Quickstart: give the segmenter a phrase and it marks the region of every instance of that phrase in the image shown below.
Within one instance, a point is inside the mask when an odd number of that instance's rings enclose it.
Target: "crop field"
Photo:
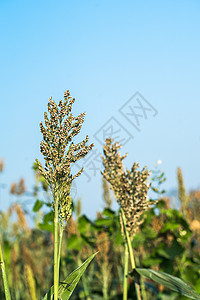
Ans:
[[[93,145],[87,135],[82,141],[79,136],[85,118],[85,112],[75,116],[73,112],[74,99],[68,90],[64,94],[64,98],[58,102],[50,98],[42,122],[40,123],[41,139],[40,149],[44,159],[41,163],[37,158],[33,163],[33,170],[35,181],[31,216],[33,220],[28,220],[26,209],[19,200],[26,193],[25,178],[11,185],[10,194],[15,196],[16,201],[6,210],[0,212],[0,261],[1,267],[0,290],[0,299],[13,300],[65,300],[69,299],[99,300],[123,299],[150,300],[200,299],[200,190],[186,191],[182,167],[177,167],[177,181],[176,179],[178,205],[174,207],[172,199],[163,188],[166,177],[164,172],[159,169],[159,163],[153,171],[133,160],[131,169],[125,168],[124,163],[128,154],[121,155],[122,147],[118,141],[109,137],[104,141],[101,158],[102,164],[101,172],[104,207],[96,213],[96,218],[92,219],[82,212],[82,198],[74,201],[71,191],[73,182],[83,175],[83,168],[73,174],[72,167],[77,161],[81,161],[92,151]],[[5,171],[4,158],[0,162],[0,176]],[[114,203],[118,203],[117,209],[113,209]]]

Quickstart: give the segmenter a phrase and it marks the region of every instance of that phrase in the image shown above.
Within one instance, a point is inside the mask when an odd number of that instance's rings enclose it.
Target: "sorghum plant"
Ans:
[[[85,117],[85,113],[81,113],[78,117],[74,117],[72,113],[72,106],[75,101],[75,99],[70,96],[70,92],[67,90],[64,94],[64,101],[61,100],[58,105],[50,97],[48,107],[49,117],[47,112],[44,113],[45,122],[40,124],[40,130],[43,135],[43,139],[40,145],[41,153],[43,154],[45,162],[44,168],[41,163],[37,160],[36,161],[39,169],[49,186],[52,196],[52,206],[54,213],[54,300],[58,300],[59,270],[61,245],[62,239],[64,222],[67,222],[71,215],[71,206],[72,202],[70,192],[72,181],[82,173],[83,168],[76,174],[72,176],[71,169],[71,165],[82,158],[87,155],[92,148],[94,144],[86,145],[88,141],[88,136],[81,142],[77,144],[73,144],[73,139],[80,131]]]
[[[124,236],[126,241],[125,246],[125,267],[126,273],[124,277],[125,281],[124,294],[124,299],[127,299],[127,285],[126,281],[127,276],[128,254],[128,243],[130,243],[130,238],[132,238],[137,231],[142,222],[142,218],[141,217],[144,212],[149,209],[152,203],[147,197],[147,193],[151,185],[147,183],[148,178],[150,174],[146,168],[143,168],[142,171],[138,171],[139,164],[134,163],[131,170],[124,170],[123,163],[123,159],[128,155],[121,156],[120,152],[118,151],[121,147],[117,142],[113,144],[113,140],[110,138],[105,141],[106,143],[103,148],[105,157],[102,157],[103,160],[104,170],[102,174],[109,183],[114,193],[115,197],[121,208],[120,219],[122,231],[122,235]],[[131,258],[132,266],[134,269],[135,265],[134,258],[131,251]],[[137,284],[136,287],[138,298],[140,298],[140,293]]]
[[[158,201],[152,201],[148,198],[147,193],[150,187],[148,183],[148,179],[150,172],[145,168],[138,172],[139,164],[134,163],[131,169],[132,170],[124,169],[122,161],[127,155],[121,156],[119,150],[121,146],[117,143],[112,144],[113,140],[109,138],[104,146],[104,157],[102,156],[104,168],[102,174],[109,183],[120,206],[120,218],[122,233],[125,239],[124,272],[123,300],[127,300],[127,296],[128,284],[127,280],[128,274],[128,260],[130,255],[131,265],[133,270],[131,274],[135,281],[136,295],[138,300],[143,298],[142,297],[139,285],[139,279],[138,275],[142,275],[179,293],[193,299],[200,299],[200,296],[193,289],[180,279],[165,273],[149,269],[136,268],[131,241],[133,237],[138,230],[143,221],[141,217],[144,212],[150,209],[151,205],[156,203]],[[143,297],[145,294],[143,291]]]

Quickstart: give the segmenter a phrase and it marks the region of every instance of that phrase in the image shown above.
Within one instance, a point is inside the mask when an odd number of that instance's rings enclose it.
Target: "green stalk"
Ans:
[[[55,204],[54,221],[54,300],[58,300],[58,295],[59,277],[58,258],[58,228],[59,224],[58,207],[58,201],[59,200],[55,199]]]
[[[62,224],[59,226],[60,230],[59,239],[59,243],[58,258],[58,275],[59,273],[60,265],[61,251],[62,244],[63,232],[63,224]]]
[[[102,266],[103,283],[103,296],[104,300],[108,300],[108,278],[107,274],[108,270],[107,266],[108,267],[106,262],[104,262]]]
[[[122,208],[121,207],[121,211],[124,227],[124,229],[126,237],[126,242],[128,247],[131,263],[132,270],[133,269],[137,268],[136,267],[135,262],[134,255],[131,243],[131,239],[130,238],[129,233],[126,228],[126,220],[124,212]],[[135,288],[136,292],[137,300],[142,300],[141,295],[140,288],[139,284],[135,282]]]
[[[127,300],[128,299],[127,295],[128,297],[128,265],[129,255],[127,243],[125,242],[124,260],[124,272],[123,287],[123,300]]]
[[[6,300],[11,300],[10,292],[9,290],[7,278],[6,272],[5,265],[3,257],[2,247],[1,246],[1,241],[0,243],[0,262],[2,274],[4,286],[4,288]]]

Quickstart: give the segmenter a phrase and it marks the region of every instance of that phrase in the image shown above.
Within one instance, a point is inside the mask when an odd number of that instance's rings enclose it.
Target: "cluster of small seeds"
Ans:
[[[71,214],[71,199],[70,192],[72,181],[83,172],[83,167],[78,173],[74,175],[71,174],[71,165],[85,156],[93,148],[94,144],[86,145],[89,139],[88,136],[81,142],[75,145],[72,140],[80,132],[85,116],[85,112],[76,117],[71,113],[73,104],[76,100],[70,96],[70,92],[67,90],[64,94],[64,101],[61,100],[58,105],[50,97],[48,104],[48,112],[44,113],[45,122],[40,124],[40,130],[43,135],[43,139],[40,145],[40,150],[44,157],[45,163],[44,169],[39,160],[36,160],[39,170],[44,177],[51,190],[54,200],[58,198],[59,206],[59,214],[61,222],[68,220]]]
[[[134,163],[131,170],[124,170],[123,163],[123,159],[128,155],[121,156],[119,149],[122,147],[117,143],[113,144],[113,140],[110,138],[106,139],[104,147],[104,157],[102,156],[104,168],[102,174],[107,181],[109,182],[117,201],[121,207],[124,211],[126,219],[127,225],[127,230],[129,231],[130,237],[134,235],[143,221],[141,217],[144,212],[149,209],[153,202],[148,199],[147,193],[151,185],[147,183],[150,173],[145,167],[140,171],[138,170],[139,166],[139,163]],[[122,234],[123,232],[123,226],[122,228]]]
[[[14,194],[19,196],[20,195],[24,194],[26,191],[25,182],[23,178],[21,179],[20,180],[18,184],[14,182],[11,185],[10,190],[10,194],[11,194],[15,195]]]

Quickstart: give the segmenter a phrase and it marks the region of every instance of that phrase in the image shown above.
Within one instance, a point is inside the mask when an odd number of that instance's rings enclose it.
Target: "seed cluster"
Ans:
[[[26,191],[25,182],[23,178],[21,179],[20,180],[18,184],[14,182],[11,185],[10,190],[10,194],[11,194],[15,195],[14,194],[19,196],[20,195],[24,194]]]
[[[40,162],[36,160],[39,170],[46,180],[51,190],[54,200],[59,201],[59,214],[61,222],[68,220],[71,214],[71,199],[70,192],[72,181],[83,172],[83,167],[78,173],[74,175],[71,174],[71,165],[86,155],[93,148],[94,144],[88,146],[86,145],[89,139],[88,136],[81,142],[75,145],[72,140],[80,131],[85,118],[85,113],[81,113],[78,117],[74,117],[72,113],[72,106],[76,99],[70,96],[69,89],[64,94],[64,101],[61,100],[58,105],[50,97],[48,104],[49,117],[47,112],[44,113],[45,122],[40,124],[40,130],[43,135],[43,139],[40,145],[40,149],[45,159],[45,167],[43,168]]]
[[[100,255],[98,255],[97,262],[99,266],[102,264],[102,260],[103,261],[107,263],[108,263],[109,259],[110,250],[111,247],[109,237],[107,232],[104,231],[97,234],[97,251],[99,251]]]
[[[133,236],[137,231],[142,222],[141,216],[145,211],[149,209],[153,202],[148,199],[147,194],[151,184],[146,183],[150,173],[145,167],[140,171],[138,170],[139,166],[139,163],[134,163],[131,170],[124,170],[123,163],[123,159],[128,155],[121,156],[120,152],[118,151],[121,147],[117,142],[113,144],[113,140],[110,138],[106,139],[103,151],[104,151],[104,157],[102,156],[104,168],[102,174],[104,177],[110,184],[115,196],[117,201],[121,207],[124,211],[126,219],[127,225],[127,229],[129,232],[130,236]],[[123,227],[122,230],[123,233]]]
[[[178,188],[178,197],[181,203],[181,210],[184,216],[186,217],[187,215],[187,211],[188,197],[186,191],[186,187],[185,189],[184,183],[182,171],[180,167],[178,167],[177,172]]]
[[[3,172],[4,166],[4,158],[2,158],[0,162],[0,173]]]

